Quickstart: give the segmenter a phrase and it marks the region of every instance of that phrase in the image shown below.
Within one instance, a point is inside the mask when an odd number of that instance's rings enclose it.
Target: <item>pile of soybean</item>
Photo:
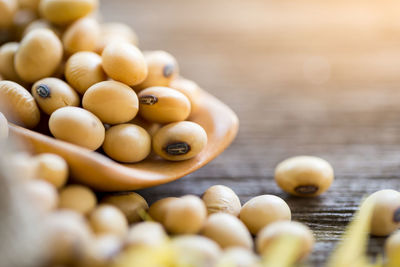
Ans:
[[[215,266],[260,267],[263,263],[263,257],[274,250],[277,241],[283,238],[289,238],[298,244],[294,253],[294,262],[304,261],[312,251],[315,241],[312,231],[304,223],[293,221],[290,207],[281,197],[268,194],[253,197],[243,204],[232,189],[223,185],[212,185],[201,196],[189,195],[159,199],[149,206],[146,200],[136,192],[105,193],[97,194],[87,186],[67,183],[68,175],[68,166],[64,159],[54,154],[40,154],[33,156],[23,153],[15,153],[6,159],[6,163],[13,172],[13,177],[19,178],[28,200],[42,215],[42,225],[46,229],[43,239],[47,257],[43,259],[47,266],[145,266],[135,264],[144,255],[156,258],[168,253],[169,264],[148,266]],[[301,197],[315,197],[327,190],[334,179],[333,169],[327,161],[317,157],[301,156],[286,159],[275,167],[275,181],[287,193]],[[389,260],[398,257],[400,249],[400,231],[396,231],[400,226],[400,192],[393,190],[380,190],[368,197],[375,205],[371,218],[370,229],[371,234],[377,236],[390,236],[386,243],[386,256]]]
[[[130,163],[142,161],[153,151],[162,158],[173,161],[187,160],[195,156],[207,145],[207,134],[199,124],[186,120],[198,111],[200,99],[199,94],[200,88],[196,83],[180,76],[177,61],[172,55],[164,51],[141,51],[138,47],[138,40],[134,31],[127,25],[120,23],[100,23],[97,14],[98,0],[0,0],[0,28],[7,41],[0,48],[0,74],[3,79],[0,83],[0,110],[8,120],[27,128],[36,129],[38,124],[47,125],[52,135],[56,138],[92,150],[102,149],[111,158],[119,162]]]

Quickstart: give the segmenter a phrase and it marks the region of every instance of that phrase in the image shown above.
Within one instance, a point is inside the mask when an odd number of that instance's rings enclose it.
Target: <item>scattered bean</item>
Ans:
[[[138,194],[134,192],[126,192],[122,193],[111,194],[106,196],[102,198],[101,202],[105,204],[109,204],[115,206],[123,212],[127,219],[129,223],[134,223],[140,221],[141,219],[140,213],[148,209],[148,205],[146,201],[143,197]]]
[[[94,232],[98,235],[102,235],[107,234],[114,235],[121,238],[127,233],[128,229],[128,224],[127,220],[122,212],[114,206],[106,204],[101,204],[95,208],[92,212],[89,217],[89,221],[92,228]]]
[[[239,215],[241,208],[241,204],[239,198],[232,189],[223,185],[214,185],[207,189],[203,195],[202,198],[206,206],[209,215],[215,213],[219,212],[223,212],[228,213],[235,216]]]
[[[214,213],[209,216],[202,230],[202,234],[218,243],[222,248],[235,247],[243,247],[247,249],[252,249],[253,243],[251,236],[245,225],[236,217],[230,214],[224,213]]]
[[[130,228],[128,233],[126,237],[125,243],[129,246],[160,246],[164,244],[168,240],[168,236],[162,226],[162,225],[156,222],[147,221],[145,222],[141,222],[134,225]]]
[[[333,169],[329,163],[321,158],[308,156],[300,156],[294,157],[285,160],[278,165],[275,170],[275,180],[277,183],[284,191],[293,195],[300,196],[311,197],[319,195],[326,191],[330,186],[334,179],[334,173]]]
[[[64,34],[62,39],[65,50],[70,54],[72,54],[81,51],[94,51],[100,35],[100,27],[98,23],[94,18],[89,17],[85,17],[78,20],[68,27]]]
[[[315,241],[313,234],[309,228],[303,224],[298,222],[290,221],[282,221],[278,222],[275,222],[268,225],[261,230],[257,236],[256,243],[257,250],[260,254],[264,254],[268,249],[272,241],[280,237],[284,236],[288,236],[299,240],[299,252],[298,259],[301,260],[305,259],[311,252]]]
[[[44,180],[48,182],[54,186],[58,189],[62,188],[65,184],[67,180],[68,176],[68,166],[65,160],[61,157],[55,154],[48,153],[44,153],[33,157],[33,161],[35,162],[36,166],[36,177]]]
[[[84,215],[89,214],[95,207],[97,202],[96,197],[92,190],[86,186],[80,185],[69,185],[62,189],[59,196],[60,197],[59,206],[62,209],[66,209],[73,210]]]

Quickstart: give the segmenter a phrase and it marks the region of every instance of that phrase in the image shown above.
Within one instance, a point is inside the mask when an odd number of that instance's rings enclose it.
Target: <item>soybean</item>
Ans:
[[[276,196],[272,195],[262,195],[253,198],[246,202],[241,209],[239,217],[247,227],[252,234],[257,234],[260,229],[273,222],[278,221],[291,220],[291,212],[289,207],[284,200]]]
[[[85,93],[82,100],[82,104],[84,108],[94,113],[103,123],[112,124],[118,124],[130,121],[135,117],[138,111],[138,99],[136,93],[128,86],[122,83],[114,81],[105,81],[92,85]]]
[[[107,75],[113,79],[119,81],[128,85],[133,86],[143,82],[147,75],[147,65],[143,55],[139,49],[133,45],[129,43],[125,42],[112,42],[104,48],[102,53],[103,67]]]
[[[232,189],[223,185],[214,185],[207,189],[203,194],[202,199],[206,205],[207,209],[209,215],[215,213],[219,212],[223,212],[228,213],[235,216],[239,215],[241,208],[241,204],[239,198]]]
[[[131,124],[118,124],[120,125],[113,126],[109,129],[106,132],[103,148],[104,152],[111,158],[117,161],[127,163],[133,163],[141,161],[149,155],[151,151],[151,136],[144,129],[139,126]]]
[[[275,240],[284,236],[287,236],[294,240],[298,240],[299,251],[298,260],[303,260],[309,255],[312,250],[315,240],[313,234],[309,228],[305,225],[301,223],[297,222],[287,221],[281,222],[275,222],[267,226],[261,230],[257,236],[256,242],[256,246],[257,250],[260,254],[264,254],[268,249],[271,243]]]
[[[94,51],[100,35],[100,30],[98,22],[94,18],[86,17],[78,20],[68,27],[64,34],[62,39],[64,47],[68,54],[72,54],[81,51]]]
[[[150,207],[148,211],[149,214],[152,219],[163,224],[165,219],[168,205],[169,205],[169,203],[177,199],[179,199],[175,197],[168,197],[159,200],[153,203]]]
[[[207,211],[205,206],[201,199],[196,196],[189,195],[170,201],[166,206],[165,217],[163,223],[167,231],[173,234],[194,234],[199,232],[203,226],[207,216]]]
[[[62,0],[64,1],[56,0],[41,0],[40,2],[39,9],[42,16],[47,20],[55,24],[60,25],[66,25],[74,21],[87,15],[93,11],[98,5],[98,0]]]
[[[33,96],[38,104],[41,110],[47,114],[50,115],[56,110],[63,107],[70,106],[79,106],[80,102],[80,99],[76,91],[71,88],[67,83],[60,79],[56,78],[45,78],[36,82],[32,87],[31,92]]]
[[[49,239],[47,244],[51,263],[55,265],[67,265],[79,262],[85,259],[89,253],[93,238],[89,228],[83,216],[73,211],[56,211],[49,214],[49,217],[45,221],[45,226],[49,235]]]
[[[15,54],[18,50],[19,44],[15,42],[10,42],[1,46],[0,51],[0,75],[6,80],[19,81],[20,79],[17,73],[16,72],[14,62]]]
[[[130,228],[125,240],[125,243],[129,246],[154,246],[154,247],[162,245],[168,240],[168,236],[160,223],[149,221],[145,222],[141,222],[134,225]]]
[[[9,133],[8,124],[8,122],[5,116],[0,111],[0,140],[2,140],[8,137]]]
[[[122,23],[114,22],[110,22],[108,23],[104,23],[100,25],[100,37],[96,47],[96,52],[100,54],[102,53],[105,47],[109,44],[113,42],[127,42],[137,46],[138,42],[138,38],[135,32],[127,25]]]
[[[54,32],[48,29],[36,29],[29,32],[22,40],[18,50],[15,55],[15,68],[19,77],[26,82],[33,83],[40,79],[51,76],[56,71],[62,60],[63,50],[61,42]]]
[[[213,240],[217,243],[223,248],[234,247],[243,247],[247,249],[252,249],[253,243],[251,236],[245,225],[236,217],[232,215],[225,213],[214,213],[209,216],[202,230],[202,235],[203,235]]]
[[[207,143],[207,135],[204,129],[196,123],[187,121],[183,121],[181,122],[171,123],[159,129],[154,135],[152,140],[152,144],[154,152],[161,157],[168,160],[175,161],[187,160],[194,157],[204,149]]]
[[[48,153],[44,153],[33,157],[33,161],[35,162],[36,166],[36,177],[44,180],[48,182],[54,186],[58,189],[62,188],[65,184],[67,180],[68,176],[68,166],[65,160],[61,157],[55,154]]]
[[[400,260],[400,230],[397,230],[397,231],[393,233],[389,236],[385,242],[385,252],[387,260],[387,266],[390,267],[394,267],[398,265],[396,265]]]
[[[232,247],[225,250],[224,251],[220,258],[219,258],[217,266],[221,267],[225,266],[238,267],[261,267],[261,260],[253,251],[246,249],[242,247]]]
[[[214,266],[214,265],[221,254],[221,249],[218,244],[214,241],[208,238],[202,236],[196,235],[183,235],[174,237],[171,241],[172,248],[176,250],[180,256],[179,258],[185,258],[190,262],[184,262],[190,266]]]
[[[73,210],[84,215],[89,214],[95,207],[97,202],[96,197],[92,190],[86,186],[80,185],[69,185],[60,191],[60,195],[59,207],[62,209],[68,209]]]
[[[94,237],[91,243],[88,255],[83,261],[83,265],[78,265],[80,266],[101,267],[105,267],[109,266],[115,257],[120,253],[123,248],[123,244],[120,238],[116,236],[112,235],[102,235]]]
[[[185,120],[189,116],[191,108],[190,103],[187,97],[183,94],[177,91],[167,87],[151,87],[141,91],[138,95],[140,105],[139,111],[140,115],[145,119],[152,122],[161,123],[168,123],[181,121]]]
[[[26,89],[20,85],[14,82],[10,81],[0,81],[0,110],[6,117],[9,121],[14,122],[25,127],[29,128],[33,128],[39,123],[40,117],[40,113],[36,103],[34,99],[30,93]]]
[[[102,235],[107,234],[114,235],[121,238],[127,233],[128,229],[128,223],[125,217],[121,211],[113,206],[105,204],[98,205],[92,212],[89,217],[89,221],[92,229],[97,235]]]
[[[12,25],[14,16],[17,11],[18,7],[18,3],[17,0],[0,0],[0,15],[1,13],[0,20],[0,29],[8,28]]]
[[[286,192],[293,195],[300,196],[311,197],[319,195],[328,190],[334,179],[334,173],[333,169],[329,163],[323,159],[317,157],[307,156],[300,156],[294,157],[285,160],[278,165],[275,170],[275,180],[280,187]]]
[[[55,187],[51,184],[45,181],[41,180],[29,180],[24,185],[27,191],[29,196],[33,203],[39,210],[43,212],[48,213],[56,209],[58,205],[59,196]]]
[[[189,100],[191,104],[191,115],[197,113],[201,104],[201,94],[200,96],[201,91],[200,87],[194,81],[186,79],[182,77],[179,77],[173,80],[172,80],[169,86],[171,88],[177,90],[185,95]]]
[[[148,209],[148,205],[146,201],[143,197],[138,194],[134,192],[127,192],[125,193],[121,193],[111,194],[106,196],[102,198],[101,203],[113,205],[122,211],[126,217],[129,223],[133,223],[137,222],[141,220],[141,213],[146,211]]]
[[[151,51],[144,53],[144,55],[148,68],[148,74],[146,78],[142,83],[137,86],[140,89],[144,89],[149,87],[158,86],[168,86],[174,78],[178,76],[179,70],[178,65],[175,58],[167,52],[163,51]]]
[[[95,53],[91,52],[79,52],[74,54],[67,60],[65,68],[65,77],[69,84],[78,92],[83,95],[89,87],[95,84],[106,80],[106,75],[102,67],[102,60],[100,56]]]
[[[379,236],[386,236],[390,234],[400,227],[400,192],[394,190],[388,189],[384,189],[386,190],[381,190],[374,193],[369,196],[365,201],[374,201],[374,206],[371,219],[370,231],[372,235]]]
[[[105,130],[103,125],[99,119],[95,115],[88,111],[77,107],[63,107],[52,113],[49,120],[49,124],[50,132],[58,139],[65,141],[87,148],[91,150],[95,150],[101,146],[104,140],[105,134]]]

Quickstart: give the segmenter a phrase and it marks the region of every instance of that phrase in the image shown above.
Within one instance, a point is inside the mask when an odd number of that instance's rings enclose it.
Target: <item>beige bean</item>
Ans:
[[[9,121],[16,123],[24,127],[30,128],[34,128],[39,122],[40,118],[40,113],[36,103],[34,99],[30,93],[26,89],[20,85],[14,82],[8,81],[0,81],[0,112],[2,112]]]
[[[73,55],[67,60],[65,68],[65,77],[69,84],[78,92],[83,95],[89,87],[95,84],[106,80],[106,75],[102,67],[102,60],[100,56],[92,52],[78,52]]]
[[[31,93],[35,99],[41,110],[50,115],[56,110],[63,107],[70,106],[79,106],[80,102],[80,99],[76,91],[71,88],[67,83],[60,79],[56,78],[45,78],[38,81],[32,86]]]
[[[148,205],[146,201],[143,197],[138,194],[134,192],[125,192],[123,193],[118,193],[107,195],[102,198],[101,202],[105,204],[109,204],[115,206],[123,212],[127,219],[129,223],[133,223],[137,222],[141,220],[141,213],[148,209]]]
[[[65,141],[87,148],[91,150],[95,150],[101,146],[104,140],[105,134],[105,130],[103,125],[99,119],[95,115],[88,111],[81,108],[68,106],[61,108],[52,113],[49,120],[49,124],[50,132],[58,139]]]

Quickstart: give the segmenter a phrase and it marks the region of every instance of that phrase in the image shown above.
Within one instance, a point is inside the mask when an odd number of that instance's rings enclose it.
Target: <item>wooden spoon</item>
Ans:
[[[182,177],[200,168],[209,162],[226,149],[236,136],[238,129],[238,119],[235,113],[226,105],[213,96],[204,91],[201,91],[200,98],[200,106],[198,112],[189,119],[199,124],[206,130],[208,137],[208,143],[204,150],[195,157],[186,161],[174,162],[168,161],[152,156],[141,162],[133,164],[123,164],[116,162],[100,153],[91,151],[86,149],[63,141],[57,140],[52,137],[20,127],[9,123],[10,135],[21,139],[31,147],[33,153],[44,153],[46,152],[58,154],[68,162],[72,178],[78,182],[86,184],[95,189],[103,191],[122,191],[139,189],[167,183]]]

